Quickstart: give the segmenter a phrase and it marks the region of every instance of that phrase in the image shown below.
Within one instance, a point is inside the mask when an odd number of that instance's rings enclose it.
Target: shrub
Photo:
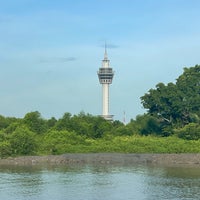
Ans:
[[[179,138],[185,139],[188,140],[196,140],[200,139],[200,125],[196,123],[190,123],[188,124],[182,128],[177,130],[176,131],[177,134]]]
[[[44,139],[43,137],[42,151],[49,154],[59,154],[69,152],[69,148],[72,149],[72,146],[75,146],[86,143],[85,142],[85,140],[84,136],[77,135],[75,132],[63,131],[59,131],[53,130],[45,134]],[[71,153],[71,150],[70,151]]]
[[[10,136],[10,142],[13,154],[18,155],[26,155],[33,154],[36,149],[36,143],[37,145],[35,137],[37,135],[31,131],[25,126],[20,126],[22,127],[18,127]]]
[[[0,142],[0,157],[3,158],[10,156],[12,153],[11,144],[7,141],[2,141],[4,142]]]

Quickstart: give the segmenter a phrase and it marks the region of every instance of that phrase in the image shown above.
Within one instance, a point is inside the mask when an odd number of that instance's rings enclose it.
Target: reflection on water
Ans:
[[[199,199],[200,191],[200,169],[198,168],[180,168],[175,167],[177,168],[169,168],[157,169],[151,170],[153,169],[148,169],[148,177],[146,178],[147,184],[147,193],[149,194],[149,198],[147,199],[177,199],[175,200],[184,199]],[[157,172],[160,171],[160,173]]]
[[[49,167],[17,167],[9,166],[0,168],[0,196],[2,200],[63,200],[67,199],[72,200],[124,200],[134,199],[141,200],[170,199],[177,200],[200,199],[200,168],[171,168],[163,167],[141,166],[117,166],[102,165],[98,166],[71,166]]]

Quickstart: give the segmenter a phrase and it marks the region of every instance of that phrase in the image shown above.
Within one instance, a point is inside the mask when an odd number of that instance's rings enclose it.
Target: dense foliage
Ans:
[[[100,117],[81,112],[77,115],[72,115],[66,112],[59,120],[53,117],[49,119],[44,119],[38,111],[27,113],[23,118],[5,117],[0,115],[0,157],[23,155],[37,155],[60,154],[70,152],[118,152],[141,153],[170,153],[193,152],[200,152],[200,66],[196,65],[195,67],[185,68],[183,74],[179,76],[175,83],[170,83],[166,85],[162,83],[157,84],[155,89],[151,89],[141,98],[143,106],[147,109],[147,114],[139,115],[133,121],[133,119],[126,125],[119,121],[107,121]]]
[[[141,98],[143,106],[147,109],[149,115],[153,117],[158,123],[160,127],[157,132],[166,135],[173,134],[175,129],[183,128],[183,132],[185,126],[191,123],[196,123],[196,127],[200,126],[199,125],[200,117],[200,64],[190,68],[184,68],[183,75],[179,76],[175,83],[169,83],[166,85],[162,83],[157,84],[155,89],[150,89],[148,93],[147,93]],[[200,137],[196,137],[194,138],[199,139]]]
[[[3,157],[11,155],[19,155],[42,154],[58,154],[66,152],[82,151],[86,151],[91,142],[102,138],[108,137],[108,135],[113,135],[115,131],[119,135],[129,135],[132,133],[119,121],[111,122],[107,121],[100,117],[90,115],[83,112],[73,116],[69,113],[65,113],[62,118],[58,119],[53,117],[49,119],[44,119],[38,111],[34,111],[26,114],[23,119],[16,118],[12,118],[0,116],[0,156]],[[96,151],[95,148],[91,151]]]
[[[196,134],[196,128],[198,128],[195,123],[188,125],[181,129],[177,129],[176,135],[167,137],[150,136],[146,136],[160,131],[160,126],[154,118],[146,114],[138,117],[130,122],[129,124],[125,125],[119,121],[110,122],[105,120],[100,117],[92,116],[88,114],[81,113],[73,116],[69,113],[65,113],[62,118],[58,119],[53,118],[49,119],[43,119],[38,111],[26,114],[23,119],[1,117],[0,144],[0,157],[23,155],[50,155],[61,154],[69,152],[73,153],[80,152],[114,152],[137,153],[166,153],[195,152],[200,152],[200,140],[196,141],[196,139],[200,136]],[[187,131],[187,135],[183,134]]]

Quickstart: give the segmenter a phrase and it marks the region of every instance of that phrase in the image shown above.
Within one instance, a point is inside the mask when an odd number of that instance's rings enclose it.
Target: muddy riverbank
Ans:
[[[54,165],[58,165],[77,164],[81,165],[82,164],[106,164],[117,165],[115,164],[124,165],[142,164],[163,165],[167,165],[171,166],[176,165],[194,165],[200,168],[200,154],[134,154],[112,153],[92,153],[84,154],[80,153],[76,154],[72,154],[68,153],[68,154],[59,155],[41,156],[24,156],[13,158],[0,159],[0,165]]]

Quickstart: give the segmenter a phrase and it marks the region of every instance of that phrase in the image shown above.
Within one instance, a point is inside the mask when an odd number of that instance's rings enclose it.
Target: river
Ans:
[[[200,168],[184,167],[160,167],[144,165],[124,166],[100,165],[82,165],[80,166],[73,165],[69,166],[46,166],[41,167],[37,166],[28,166],[24,167],[8,166],[0,167],[0,199],[5,200],[161,200],[165,199],[176,200],[200,199]]]

